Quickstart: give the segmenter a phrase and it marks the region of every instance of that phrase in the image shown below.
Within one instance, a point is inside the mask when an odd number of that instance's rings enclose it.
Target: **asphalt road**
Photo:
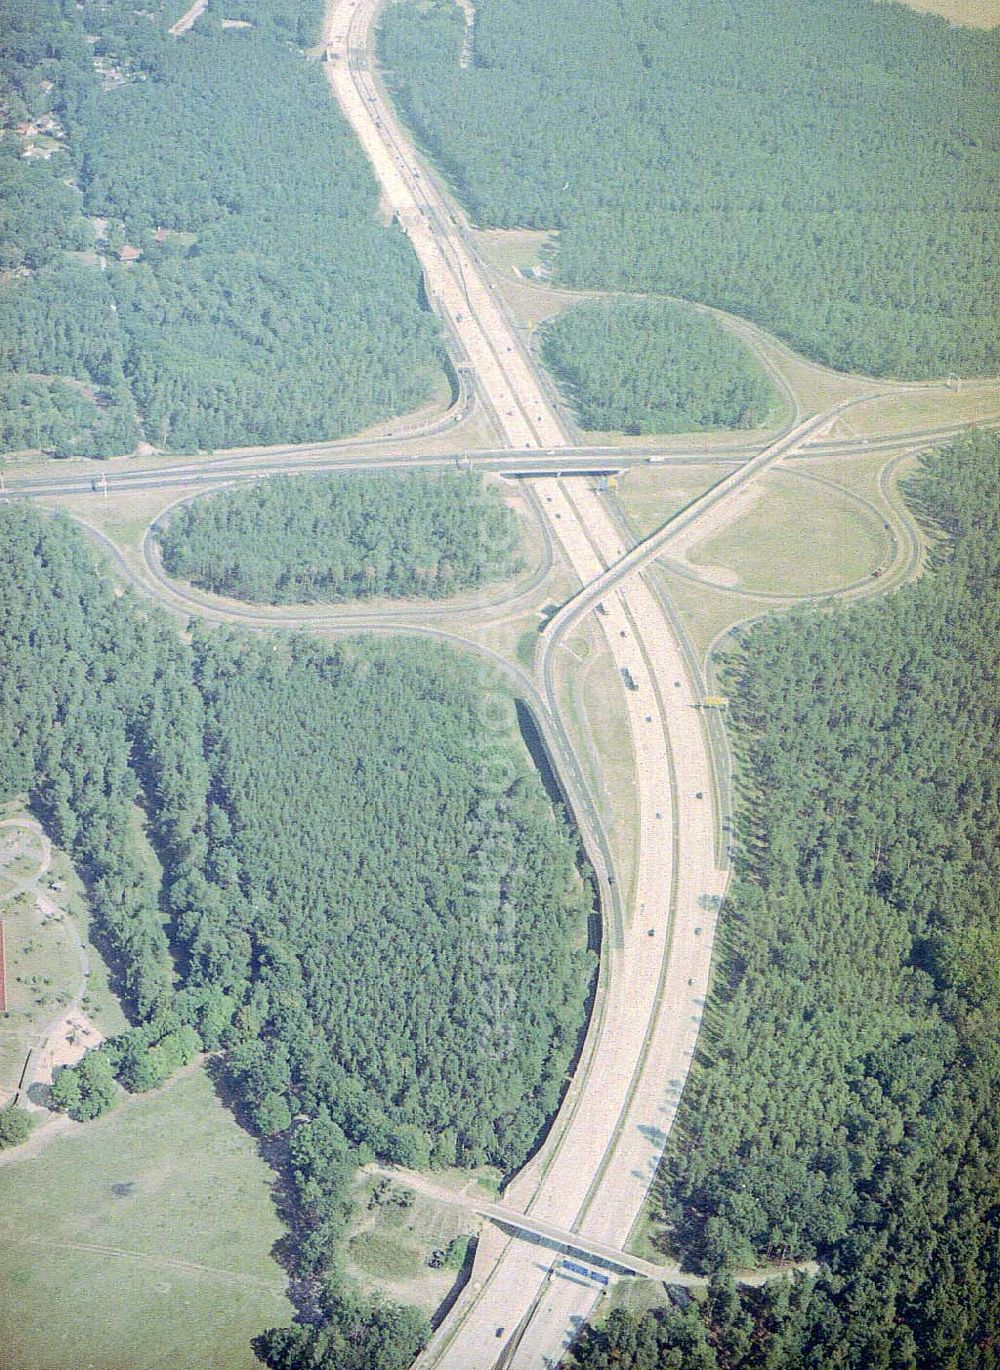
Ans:
[[[649,463],[651,458],[664,465],[743,464],[762,454],[761,440],[710,450],[701,446],[666,452],[655,446],[590,445],[547,449],[462,448],[438,455],[408,450],[420,437],[394,438],[343,440],[334,443],[205,454],[178,461],[167,457],[154,464],[84,461],[51,461],[44,470],[22,474],[9,470],[0,472],[0,497],[28,498],[93,493],[98,499],[107,487],[108,493],[178,487],[206,490],[226,482],[249,481],[271,475],[344,473],[357,470],[400,471],[465,467],[503,474],[541,474],[611,472]],[[817,440],[795,454],[797,459],[888,453],[934,446],[970,430],[965,422],[908,431],[877,439]],[[974,426],[989,428],[1000,426],[1000,419]]]
[[[604,921],[604,951],[594,1011],[576,1074],[543,1147],[507,1189],[515,1207],[551,1236],[583,1235],[590,1249],[622,1250],[646,1195],[674,1116],[693,1051],[708,981],[715,913],[726,879],[720,855],[718,803],[701,797],[719,793],[710,742],[697,707],[704,686],[673,618],[641,574],[652,559],[776,461],[793,454],[847,406],[798,422],[774,442],[740,444],[715,453],[700,448],[663,456],[670,462],[733,461],[738,467],[640,546],[627,552],[611,517],[591,490],[568,492],[557,473],[619,467],[661,456],[656,448],[574,447],[569,431],[432,176],[420,167],[367,63],[368,32],[379,0],[334,0],[328,14],[326,71],[341,106],[372,161],[382,189],[424,266],[429,298],[447,326],[461,383],[452,414],[399,437],[207,456],[178,464],[8,476],[5,493],[29,497],[87,492],[105,476],[114,491],[180,487],[193,491],[276,473],[441,467],[457,458],[410,451],[429,433],[455,428],[477,403],[489,414],[505,446],[460,455],[485,470],[536,471],[549,528],[584,587],[549,623],[536,666],[541,688],[519,667],[440,628],[362,614],[322,625],[326,631],[421,633],[488,657],[530,707],[597,877]],[[516,1238],[481,1243],[471,1283],[420,1362],[447,1370],[488,1370],[502,1353],[511,1368],[550,1365],[593,1304],[596,1290],[555,1273],[551,1251],[541,1260],[538,1246]],[[635,901],[625,908],[606,834],[562,716],[556,662],[569,633],[596,605],[608,649],[622,676],[639,796],[639,854]],[[274,614],[193,604],[159,574],[153,559],[140,575],[111,549],[123,573],[182,617],[195,613],[237,620],[264,631],[282,625]],[[933,442],[965,428],[962,424],[874,441],[815,441],[809,455],[886,451]],[[497,1325],[511,1330],[498,1341]]]

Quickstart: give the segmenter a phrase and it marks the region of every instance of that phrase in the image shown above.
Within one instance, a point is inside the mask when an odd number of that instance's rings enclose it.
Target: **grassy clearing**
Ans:
[[[824,412],[842,401],[874,393],[879,389],[879,382],[857,375],[841,373],[806,359],[793,351],[783,343],[756,329],[757,349],[762,352],[790,386],[797,400],[803,415]]]
[[[636,1278],[618,1280],[600,1304],[597,1316],[600,1320],[616,1309],[621,1308],[638,1315],[655,1310],[667,1309],[673,1306],[664,1286],[659,1282]]]
[[[33,878],[40,870],[43,857],[43,846],[40,836],[31,830],[15,827],[0,829],[0,869],[13,884]]]
[[[559,239],[556,232],[521,229],[505,230],[491,229],[472,230],[471,236],[478,252],[485,262],[495,270],[507,275],[516,275],[530,276],[534,269],[543,265],[543,253]]]
[[[127,1025],[119,1004],[109,985],[109,970],[89,936],[89,914],[84,887],[66,854],[53,846],[49,871],[38,881],[37,889],[51,907],[40,907],[35,893],[30,890],[5,901],[0,908],[5,924],[5,946],[7,966],[8,1012],[0,1018],[0,1093],[15,1088],[27,1053],[47,1026],[56,1020],[80,988],[81,964],[74,931],[82,943],[90,968],[82,1009],[103,1035],[120,1031]],[[17,888],[6,877],[16,871],[21,879],[34,877],[42,860],[41,838],[27,829],[0,829],[0,868],[5,878],[0,884],[0,896]],[[30,818],[22,803],[4,805],[0,818]]]
[[[348,1272],[366,1291],[416,1305],[431,1316],[447,1298],[460,1274],[453,1268],[428,1265],[434,1251],[445,1252],[452,1241],[475,1231],[481,1223],[473,1214],[418,1194],[411,1207],[404,1209],[388,1202],[368,1207],[376,1182],[368,1175],[359,1175],[354,1192],[355,1210],[352,1231],[347,1244]]]
[[[1000,0],[901,0],[910,8],[923,12],[939,15],[949,20],[952,24],[970,27],[987,29],[995,27],[1000,23]]]
[[[834,483],[850,493],[872,501],[881,508],[886,507],[880,486],[880,475],[896,457],[882,453],[844,457],[814,458],[790,463],[790,469],[812,475]]]
[[[745,595],[736,595],[701,585],[657,567],[657,571],[688,632],[696,652],[702,658],[718,635],[743,619],[776,610],[780,606],[774,602]]]
[[[109,968],[90,937],[91,916],[83,884],[65,853],[53,847],[51,868],[45,882],[51,892],[49,897],[72,918],[86,953],[89,967],[86,992],[82,1002],[83,1011],[104,1036],[112,1035],[123,1030],[128,1025],[119,1001],[111,988]]]
[[[5,1291],[0,1317],[0,1367],[64,1370],[69,1366],[113,1370],[128,1366],[156,1370],[198,1366],[208,1370],[248,1370],[257,1364],[248,1341],[267,1325],[291,1321],[292,1310],[284,1295],[284,1273],[270,1255],[271,1245],[284,1234],[269,1197],[272,1175],[200,1070],[181,1076],[158,1093],[135,1097],[99,1120],[52,1139],[37,1156],[0,1167],[0,1283]]]
[[[718,481],[731,470],[731,466],[718,463],[699,464],[681,467],[650,465],[629,468],[620,478],[617,490],[617,500],[631,527],[639,539],[648,536],[679,510]]]
[[[850,409],[835,424],[830,434],[831,438],[856,438],[926,429],[953,423],[977,423],[1000,416],[1000,384],[982,385],[967,383],[957,390],[941,386],[911,392],[899,391],[868,400]]]
[[[19,895],[5,903],[0,910],[5,926],[5,953],[7,965],[7,1011],[0,1016],[0,1091],[13,1091],[17,1086],[26,1055],[47,1025],[59,1017],[78,988],[81,976],[79,956],[65,914],[53,915],[40,908],[34,894]]]
[[[662,1218],[658,1213],[656,1199],[648,1194],[626,1247],[632,1254],[654,1262],[662,1263],[665,1258],[665,1247],[662,1242],[665,1230]]]
[[[354,1263],[373,1279],[411,1279],[419,1275],[428,1266],[423,1242],[408,1242],[402,1234],[373,1229],[356,1234],[349,1243],[350,1256]]]
[[[509,618],[498,618],[491,621],[454,619],[450,618],[441,622],[441,627],[464,638],[497,652],[503,657],[529,670],[533,658],[538,629],[541,619],[537,610],[530,610],[525,613]]]
[[[475,1168],[452,1167],[432,1172],[435,1186],[460,1194],[471,1194],[479,1197],[496,1199],[500,1196],[504,1173],[496,1166],[483,1165]]]
[[[726,527],[689,551],[688,560],[695,566],[721,567],[738,576],[740,585],[750,590],[792,594],[821,593],[862,579],[884,563],[889,546],[880,520],[863,505],[836,490],[771,471],[761,478],[762,496]]]
[[[621,883],[622,898],[626,907],[630,906],[636,874],[639,817],[635,790],[632,742],[622,692],[621,679],[595,622],[586,627],[591,649],[585,665],[565,651],[559,653],[557,682],[563,714],[606,830]],[[577,631],[570,646],[581,636]]]
[[[573,292],[560,288],[553,288],[541,282],[516,276],[508,272],[499,274],[497,283],[499,292],[507,306],[514,321],[524,329],[529,345],[535,345],[534,331],[545,321],[554,317],[580,300],[595,298],[591,292]]]

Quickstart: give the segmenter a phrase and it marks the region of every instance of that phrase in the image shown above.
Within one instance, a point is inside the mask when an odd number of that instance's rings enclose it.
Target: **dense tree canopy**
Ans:
[[[586,892],[574,867],[574,849],[516,735],[513,706],[464,659],[424,643],[323,648],[307,639],[265,643],[234,632],[196,630],[190,647],[129,595],[116,598],[67,524],[45,524],[15,505],[0,506],[3,533],[0,794],[29,791],[55,834],[74,854],[91,882],[100,919],[137,1019],[155,1024],[143,1039],[115,1047],[115,1065],[126,1084],[189,1054],[167,1013],[196,1027],[208,1044],[232,1043],[231,1063],[252,1114],[278,1095],[294,1111],[325,1108],[356,1144],[425,1161],[432,1148],[454,1160],[514,1167],[524,1157],[558,1098],[581,1019],[587,979]],[[156,890],[136,851],[133,815],[141,799],[164,863],[170,920],[166,929]]]
[[[272,1329],[257,1339],[257,1352],[272,1370],[351,1370],[408,1370],[425,1342],[429,1331],[425,1318],[414,1309],[391,1304],[367,1303],[337,1295],[326,1303],[327,1325]]]
[[[121,389],[122,404],[98,403],[93,386],[55,376],[43,377],[12,373],[0,377],[0,450],[45,449],[58,456],[87,455],[99,449],[108,452],[129,450],[136,442],[138,433],[127,387]]]
[[[713,319],[684,306],[665,301],[639,300],[578,304],[544,325],[541,333],[542,357],[555,375],[585,428],[644,434],[692,431],[702,429],[753,427],[764,420],[775,397],[771,385],[744,345]]]
[[[246,600],[275,604],[387,596],[440,597],[508,577],[521,568],[519,524],[496,487],[475,474],[358,474],[304,478],[275,477],[180,506],[160,532],[164,565],[169,572],[215,592]]]
[[[7,1104],[0,1111],[0,1150],[23,1143],[30,1134],[34,1118],[27,1110],[15,1104]]]
[[[0,358],[11,372],[15,414],[0,431],[2,447],[39,446],[62,454],[104,455],[133,449],[141,438],[161,447],[192,448],[334,437],[413,407],[429,396],[441,354],[436,326],[423,304],[418,267],[401,232],[378,222],[375,184],[363,155],[336,111],[321,73],[292,46],[312,42],[322,14],[319,3],[249,0],[239,8],[251,27],[224,30],[210,12],[179,40],[168,36],[165,6],[43,0],[31,6],[34,38],[29,41],[23,0],[2,0],[13,39],[0,47],[0,71],[14,93],[2,111],[6,132],[0,146],[0,224],[6,231],[0,292]],[[58,119],[59,143],[49,160],[24,161],[13,126],[29,105]],[[126,246],[142,253],[137,260],[119,260]]]
[[[178,932],[187,953],[186,983],[244,998],[252,981],[242,1044],[232,1052],[233,1065],[255,1102],[275,1092],[311,1112],[323,1103],[351,1138],[418,1164],[445,1134],[462,1161],[513,1167],[523,1158],[558,1098],[580,1021],[586,978],[583,947],[584,901],[566,841],[538,781],[512,747],[506,711],[485,732],[471,672],[462,661],[422,645],[330,650],[302,640],[283,647],[213,632],[194,639],[196,680],[205,705],[212,794],[210,856],[203,878],[184,874],[169,892]]]
[[[666,292],[751,316],[818,360],[879,375],[996,374],[1000,357],[991,283],[997,248],[998,31],[985,33],[950,27],[946,21],[870,0],[716,0],[665,4],[658,0],[548,0],[476,0],[471,62],[459,63],[466,39],[464,16],[453,0],[425,0],[385,7],[380,48],[403,111],[481,223],[560,230],[557,270],[567,285]]]
[[[424,1321],[407,1311],[356,1300],[337,1273],[337,1249],[349,1205],[346,1182],[360,1155],[376,1152],[407,1164],[521,1164],[558,1102],[581,1025],[592,962],[585,943],[590,890],[575,867],[576,848],[518,737],[513,702],[482,669],[442,648],[416,643],[359,643],[333,648],[305,638],[261,640],[230,630],[193,629],[190,643],[130,593],[117,594],[72,526],[9,502],[0,504],[0,798],[23,792],[87,879],[96,927],[135,1025],[56,1076],[52,1100],[73,1117],[89,1120],[113,1106],[121,1091],[153,1089],[202,1045],[222,1049],[241,1113],[258,1132],[287,1143],[298,1266],[322,1292],[325,1331],[275,1334],[268,1355],[327,1355],[322,1364],[403,1365],[424,1336]],[[163,871],[159,880],[136,837],[144,816]],[[357,1360],[337,1360],[345,1338]]]
[[[133,804],[141,785],[132,761],[133,749],[143,756],[147,782],[181,794],[205,785],[198,718],[168,717],[155,700],[170,690],[181,690],[193,702],[182,644],[158,619],[139,612],[131,597],[116,598],[110,585],[96,573],[92,555],[66,522],[44,523],[34,514],[6,501],[0,508],[0,795],[28,792],[55,837],[71,852],[85,878],[101,933],[120,969],[119,988],[134,1014],[146,1018],[167,1000],[170,985],[169,950],[155,885],[135,845]]]
[[[976,435],[927,461],[910,496],[939,538],[930,575],[883,601],[831,613],[813,611],[768,620],[748,632],[730,668],[730,695],[743,764],[739,865],[722,920],[722,955],[714,1008],[667,1155],[661,1195],[671,1240],[691,1264],[711,1269],[762,1257],[816,1256],[826,1265],[820,1277],[737,1297],[722,1281],[705,1310],[637,1322],[621,1316],[584,1341],[581,1365],[742,1370],[835,1364],[853,1370],[996,1366],[1000,1315],[1000,1134],[995,1106],[1000,1080],[1000,944],[996,755],[1000,517],[997,484],[1000,439]]]

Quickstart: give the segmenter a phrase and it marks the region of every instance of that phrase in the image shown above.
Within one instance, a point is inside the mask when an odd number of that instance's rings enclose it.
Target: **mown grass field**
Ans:
[[[995,419],[1000,411],[1000,386],[968,383],[952,389],[941,386],[914,392],[894,391],[868,400],[852,408],[839,418],[831,431],[831,437],[854,439],[935,427],[953,423],[977,423]]]
[[[634,780],[634,760],[631,734],[619,675],[595,619],[575,633],[557,660],[557,684],[564,716],[614,852],[623,899],[629,902],[637,874],[638,846],[638,810]],[[589,642],[589,651],[582,666],[579,648],[581,640]],[[570,652],[578,654],[575,664]]]
[[[775,610],[775,601],[743,595],[738,596],[723,590],[711,588],[657,567],[657,572],[689,635],[696,652],[702,656],[718,636],[741,620]]]
[[[919,11],[931,13],[944,17],[954,24],[980,28],[991,28],[1000,24],[1000,0],[902,0],[905,5]]]
[[[731,465],[713,462],[679,466],[651,464],[629,468],[620,478],[616,493],[618,502],[635,533],[641,537],[648,536],[687,504],[720,480],[733,469]]]
[[[53,1137],[40,1151],[0,1167],[0,1370],[183,1370],[248,1370],[257,1364],[249,1340],[267,1326],[291,1322],[292,1310],[284,1294],[284,1273],[269,1252],[284,1230],[270,1200],[272,1173],[217,1096],[201,1068],[184,1074],[156,1094],[134,1097],[97,1121]]]
[[[558,233],[541,230],[513,229],[481,229],[472,231],[472,239],[482,258],[495,270],[509,274],[531,275],[533,269],[541,264],[543,251],[557,240]]]
[[[687,557],[692,566],[721,567],[737,576],[739,585],[749,590],[796,595],[822,593],[862,580],[883,563],[888,549],[886,534],[874,512],[839,490],[773,471],[761,477],[762,497],[754,502],[730,524],[691,549]]]

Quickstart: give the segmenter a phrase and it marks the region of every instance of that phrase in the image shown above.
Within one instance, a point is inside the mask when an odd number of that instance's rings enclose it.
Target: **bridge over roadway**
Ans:
[[[557,1249],[582,1256],[615,1272],[640,1276],[677,1285],[702,1286],[708,1282],[705,1277],[683,1271],[674,1263],[660,1264],[638,1257],[615,1246],[596,1241],[559,1225],[525,1213],[509,1205],[493,1201],[479,1193],[453,1189],[435,1183],[419,1173],[374,1163],[364,1168],[367,1173],[389,1179],[446,1205],[463,1208]]]
[[[465,1209],[559,1252],[579,1256],[613,1274],[635,1275],[676,1286],[692,1288],[707,1286],[707,1277],[683,1270],[675,1263],[658,1263],[641,1258],[616,1246],[596,1241],[577,1232],[525,1213],[510,1205],[494,1201],[474,1188],[454,1189],[435,1181],[423,1173],[375,1162],[363,1167],[366,1174],[387,1179],[445,1205]],[[815,1262],[801,1262],[736,1271],[736,1283],[757,1286],[796,1271],[816,1273],[818,1267]]]

